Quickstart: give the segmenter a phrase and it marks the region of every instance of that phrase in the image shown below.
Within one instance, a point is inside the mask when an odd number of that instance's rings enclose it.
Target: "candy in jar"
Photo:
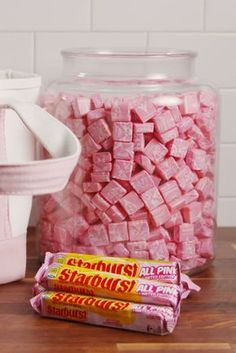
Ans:
[[[218,103],[216,92],[211,87],[194,79],[193,66],[195,54],[191,52],[170,51],[136,52],[114,52],[75,50],[63,51],[64,65],[63,77],[49,87],[42,100],[42,105],[55,116],[74,131],[82,145],[81,157],[65,191],[42,198],[39,230],[41,256],[47,251],[56,252],[73,252],[109,256],[180,261],[183,270],[194,272],[207,266],[214,257],[213,240],[215,229],[215,208],[216,204],[215,189],[216,130]]]

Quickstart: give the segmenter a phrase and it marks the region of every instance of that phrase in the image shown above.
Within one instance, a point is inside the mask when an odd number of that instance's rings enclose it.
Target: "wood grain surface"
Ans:
[[[180,318],[174,333],[163,337],[128,331],[99,327],[64,321],[42,318],[34,313],[29,304],[34,275],[39,266],[37,254],[35,236],[33,230],[29,230],[28,243],[28,254],[27,275],[24,280],[0,287],[0,353],[80,353],[129,353],[133,352],[142,353],[156,352],[191,353],[236,353],[236,229],[219,229],[216,238],[216,258],[211,268],[193,277],[196,283],[202,287],[201,292],[193,295],[183,303]]]

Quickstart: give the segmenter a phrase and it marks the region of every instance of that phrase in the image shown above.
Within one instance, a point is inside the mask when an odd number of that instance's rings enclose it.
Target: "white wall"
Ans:
[[[73,46],[135,46],[144,47],[148,46],[175,47],[198,50],[199,54],[197,65],[197,74],[203,79],[214,82],[219,88],[222,98],[220,165],[218,224],[222,226],[236,226],[236,55],[236,0],[19,0],[0,0],[0,68],[11,67],[20,70],[35,71],[43,75],[45,83],[59,75],[61,62],[59,53],[61,49]]]

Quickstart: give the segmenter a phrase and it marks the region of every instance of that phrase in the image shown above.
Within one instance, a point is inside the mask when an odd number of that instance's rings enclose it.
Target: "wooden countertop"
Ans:
[[[99,327],[64,321],[42,318],[34,313],[29,303],[31,295],[31,288],[34,281],[33,277],[39,265],[36,254],[35,238],[33,231],[29,231],[28,244],[28,262],[26,279],[0,287],[0,353],[88,353],[132,353],[166,352],[181,353],[191,352],[212,353],[236,353],[236,229],[225,229],[218,229],[216,245],[216,259],[211,268],[194,277],[195,282],[202,287],[201,292],[193,295],[183,303],[181,315],[176,329],[171,335],[163,337],[108,328]]]

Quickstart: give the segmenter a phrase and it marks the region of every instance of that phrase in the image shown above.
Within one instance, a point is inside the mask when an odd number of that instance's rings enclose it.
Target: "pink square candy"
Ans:
[[[109,137],[109,138],[102,142],[102,145],[103,149],[107,150],[111,150],[111,149],[113,145],[113,141],[112,137]]]
[[[201,91],[199,97],[201,105],[207,107],[215,106],[216,102],[216,97],[215,93],[212,92],[212,90],[205,89]]]
[[[180,122],[182,118],[181,115],[180,111],[177,105],[172,105],[174,106],[170,106],[169,108],[174,119],[175,123],[176,123]]]
[[[97,224],[95,225],[90,225],[90,227],[88,229],[87,236],[91,245],[94,246],[105,246],[109,244],[109,240],[107,231],[105,225],[101,224]]]
[[[161,185],[160,185],[159,189],[166,203],[168,204],[173,200],[181,196],[181,192],[176,181],[172,180],[166,182]]]
[[[109,217],[110,217],[113,222],[122,222],[126,217],[126,216],[117,206],[113,205],[113,206],[109,208],[106,212]]]
[[[199,220],[201,217],[202,206],[201,203],[196,201],[189,204],[182,210],[182,214],[185,222],[188,223],[193,223]]]
[[[160,185],[161,179],[162,178],[157,177],[159,176],[153,175],[152,174],[152,178],[155,186],[158,187]]]
[[[110,172],[112,169],[112,163],[110,162],[101,162],[93,164],[93,171],[96,172]]]
[[[169,259],[169,253],[165,242],[164,239],[159,239],[161,240],[157,240],[150,242],[149,243],[149,250],[151,259],[156,260],[156,259],[160,260],[164,260],[168,261]]]
[[[178,243],[177,250],[177,256],[181,258],[183,260],[187,260],[192,258],[195,257],[196,253],[195,248],[195,241],[193,240],[189,241],[185,241],[180,243]]]
[[[203,138],[204,138],[204,136],[201,130],[197,125],[193,125],[193,126],[187,133],[187,135],[188,137],[193,139],[194,140],[199,140]]]
[[[136,154],[135,158],[135,162],[138,164],[145,170],[150,174],[153,174],[155,169],[155,167],[152,163],[148,157],[142,154]]]
[[[131,191],[121,199],[120,198],[119,202],[124,209],[127,213],[128,215],[132,215],[133,214],[143,207],[144,205],[142,201],[136,193],[137,192]]]
[[[143,133],[141,134],[148,133],[153,133],[154,129],[154,124],[152,123],[145,123],[141,124],[139,123],[135,123],[134,126],[134,130],[136,134]]]
[[[157,208],[155,210],[151,211],[151,215],[154,223],[156,227],[158,227],[164,224],[170,219],[171,215],[169,211],[167,206],[164,204],[162,205],[161,205]]]
[[[181,110],[182,109],[184,114],[191,114],[198,113],[200,106],[198,98],[198,93],[196,92],[188,92],[190,93],[185,93],[183,97],[183,106],[181,106]]]
[[[212,200],[208,200],[204,202],[203,203],[203,207],[202,212],[203,210],[203,215],[206,217],[210,217],[214,218],[215,209],[214,205],[214,201]]]
[[[91,135],[95,142],[99,144],[100,143],[107,139],[111,136],[111,133],[109,127],[104,119],[101,119],[97,120],[88,126],[88,131],[90,135]]]
[[[131,178],[130,183],[137,193],[141,194],[149,189],[154,187],[154,182],[152,178],[147,172],[143,170],[135,175]]]
[[[198,149],[193,149],[189,151],[188,152],[186,158],[186,162],[192,170],[196,170],[198,171],[205,170],[206,166],[206,153],[204,150]]]
[[[160,193],[156,187],[154,187],[146,191],[142,194],[140,196],[142,199],[146,207],[149,211],[151,211],[159,206],[163,203],[164,203],[163,199]]]
[[[113,248],[114,250],[114,254],[120,257],[129,257],[129,252],[123,243],[115,243]]]
[[[168,221],[168,222],[165,223],[165,228],[168,229],[179,225],[183,223],[183,220],[182,215],[180,211],[173,213],[171,217]]]
[[[103,101],[100,95],[98,94],[94,94],[96,95],[92,95],[91,98],[91,105],[93,109],[95,109],[102,108],[103,106]]]
[[[175,121],[170,111],[169,110],[161,112],[159,115],[156,116],[154,120],[155,126],[155,130],[160,134],[165,132],[175,127]]]
[[[133,124],[130,122],[114,122],[113,125],[113,139],[116,141],[126,142],[130,142],[132,141],[133,129]]]
[[[117,181],[113,180],[109,183],[102,189],[101,194],[106,200],[112,204],[114,204],[126,194],[126,189],[121,186]]]
[[[169,157],[159,163],[158,164],[156,168],[158,172],[163,179],[168,180],[174,176],[175,175],[176,175],[179,169],[178,165],[174,159],[173,157]]]
[[[84,122],[84,119],[73,119],[69,118],[66,122],[64,122],[74,133],[79,139],[85,134],[86,130],[86,126]]]
[[[189,144],[187,141],[180,138],[177,138],[171,143],[170,148],[170,155],[176,158],[180,158],[184,159],[186,155],[188,150]]]
[[[97,144],[89,134],[87,134],[83,136],[80,141],[81,143],[82,148],[82,152],[84,155],[89,156],[98,151],[101,149],[101,145]]]
[[[160,141],[164,144],[166,144],[171,141],[177,138],[179,135],[178,129],[175,127],[172,129],[167,131],[160,134],[157,134],[158,137]]]
[[[79,167],[76,169],[75,170],[73,174],[74,174],[74,183],[78,185],[82,185],[81,184],[83,181],[88,179],[88,172],[87,172],[81,168]],[[54,194],[54,197],[55,199],[58,194],[57,192],[55,196]]]
[[[134,133],[134,149],[135,153],[137,151],[143,151],[145,146],[145,141],[144,134],[140,133]]]
[[[56,106],[55,110],[54,115],[57,119],[63,122],[67,120],[67,119],[71,117],[72,113],[73,113],[72,110],[71,102],[67,101],[69,100],[61,99]]]
[[[111,109],[111,119],[114,123],[114,121],[127,122],[131,121],[130,109],[129,104],[127,101],[117,100],[113,102]]]
[[[111,242],[115,242],[126,241],[129,239],[128,232],[127,222],[122,222],[120,223],[111,223],[108,225],[108,229],[110,240]]]
[[[143,240],[145,240],[148,238],[149,234],[149,226],[147,220],[135,220],[137,221],[132,221],[128,222],[129,236],[131,242]]]
[[[110,152],[100,152],[98,153],[94,153],[93,156],[93,163],[105,163],[110,162],[112,161],[112,157]]]
[[[88,125],[92,124],[95,121],[99,119],[105,118],[106,114],[105,109],[103,108],[99,108],[101,109],[92,110],[87,113],[87,119]]]
[[[121,142],[115,141],[113,147],[113,157],[116,159],[129,160],[133,160],[134,156],[134,144],[131,142]]]
[[[74,113],[75,118],[79,118],[84,115],[88,113],[90,111],[91,107],[91,103],[90,98],[86,97],[84,97],[78,96],[80,97],[76,97],[72,102],[72,105]]]
[[[174,175],[175,180],[179,183],[178,184],[183,191],[188,191],[192,189],[193,187],[192,183],[193,181],[193,173],[191,169],[186,165],[180,167],[178,172]]]
[[[184,194],[185,203],[186,205],[190,203],[198,200],[199,196],[198,192],[194,189],[191,190]]]
[[[192,118],[187,116],[187,117],[182,118],[182,119],[177,125],[178,129],[180,134],[182,134],[191,129],[194,124],[193,120]]]
[[[144,149],[144,153],[150,160],[156,164],[160,162],[165,156],[168,152],[168,150],[164,145],[160,143],[154,138],[146,145],[146,146]]]
[[[92,167],[91,159],[89,158],[85,158],[82,156],[81,155],[78,161],[78,166],[79,166],[86,171],[91,171]]]
[[[88,182],[84,182],[83,185],[83,191],[85,192],[92,193],[97,192],[101,190],[102,186],[100,183]]]
[[[99,210],[103,211],[107,210],[110,206],[110,205],[101,195],[97,193],[92,199],[91,201],[92,205],[99,209]]]
[[[133,110],[133,111],[140,121],[144,123],[146,122],[155,116],[156,112],[156,109],[154,105],[148,100],[144,100],[138,104]]]
[[[174,240],[177,242],[182,242],[192,240],[194,240],[194,228],[193,224],[185,223],[184,223],[180,225],[175,227],[174,232]]]
[[[175,212],[181,209],[185,206],[185,199],[184,195],[179,196],[181,197],[176,198],[168,203],[169,209],[170,207],[171,212]]]
[[[109,182],[110,180],[110,173],[108,172],[94,172],[92,173],[91,174],[91,178],[92,182],[99,182],[97,183],[104,182]]]
[[[204,177],[200,179],[199,180],[195,186],[196,189],[199,195],[201,200],[207,199],[209,196],[213,196],[214,194],[214,185],[212,180],[208,177]]]
[[[112,176],[114,179],[125,180],[130,180],[131,178],[132,171],[133,167],[133,165],[132,161],[128,161],[116,159],[113,165]]]
[[[199,250],[198,251],[201,256],[208,258],[213,258],[214,254],[213,244],[212,239],[202,239],[200,242],[199,246]]]
[[[85,218],[82,216],[78,214],[76,214],[70,218],[65,222],[65,226],[67,230],[72,236],[72,237],[76,239],[79,235],[83,235],[89,227],[89,225]]]

